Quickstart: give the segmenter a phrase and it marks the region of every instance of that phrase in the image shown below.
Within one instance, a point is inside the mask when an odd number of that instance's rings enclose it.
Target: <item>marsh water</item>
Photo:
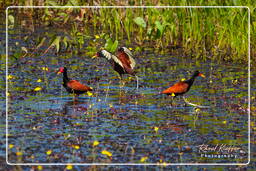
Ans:
[[[8,81],[9,90],[8,99],[8,160],[12,163],[217,163],[246,163],[248,156],[248,69],[246,65],[242,66],[233,63],[210,61],[202,61],[168,53],[161,54],[153,50],[146,50],[142,52],[133,52],[137,62],[136,71],[139,81],[139,89],[136,91],[136,81],[134,77],[127,75],[123,78],[125,83],[122,87],[118,76],[104,58],[93,59],[89,56],[81,54],[67,54],[63,52],[56,54],[52,51],[42,56],[29,56],[18,60],[9,59],[9,73],[10,77]],[[178,97],[174,98],[159,94],[162,91],[183,78],[189,79],[195,70],[202,72],[207,78],[197,78],[189,92],[185,96],[188,101],[200,105],[207,106],[207,108],[199,108],[186,104],[182,98]],[[91,94],[80,95],[77,101],[73,101],[73,96],[67,93],[62,86],[62,75],[57,75],[56,72],[60,66],[67,66],[69,78],[78,80],[94,89]],[[24,35],[14,33],[9,36],[10,57],[16,46],[23,46],[27,45],[21,40]],[[203,151],[199,145],[236,147],[240,150],[228,151]],[[5,84],[4,79],[1,79],[1,85]],[[221,156],[211,156],[211,154],[220,154]],[[105,151],[109,152],[107,155],[101,152]],[[4,112],[4,102],[1,106]],[[0,73],[4,76],[4,69]],[[35,91],[38,86],[41,90]]]

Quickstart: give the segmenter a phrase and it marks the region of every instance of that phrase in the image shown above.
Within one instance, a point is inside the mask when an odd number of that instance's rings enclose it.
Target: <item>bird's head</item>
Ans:
[[[63,73],[67,71],[67,68],[65,67],[60,67],[57,73],[58,74]]]
[[[93,56],[91,57],[94,58],[100,57],[100,56],[100,51],[98,52]]]
[[[118,47],[118,52],[124,52],[124,47],[120,47],[119,49]]]
[[[92,58],[103,57],[109,59],[111,58],[111,54],[107,51],[103,49],[103,50],[98,51]]]
[[[205,78],[205,75],[199,72],[200,71],[195,71],[193,75],[195,77],[199,76]]]

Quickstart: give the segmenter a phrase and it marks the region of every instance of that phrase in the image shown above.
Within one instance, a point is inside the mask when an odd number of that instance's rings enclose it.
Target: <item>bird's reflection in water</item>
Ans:
[[[124,105],[128,103],[134,103],[136,105],[138,104],[138,100],[141,98],[144,98],[145,95],[141,94],[137,94],[133,92],[128,92],[123,89],[120,89],[119,94],[119,104]]]
[[[87,98],[86,100],[80,97],[75,101],[71,100],[66,102],[63,106],[63,114],[68,115],[72,117],[76,117],[81,115],[81,113],[83,113],[87,112],[88,108],[89,104],[90,106],[90,101],[89,103]]]

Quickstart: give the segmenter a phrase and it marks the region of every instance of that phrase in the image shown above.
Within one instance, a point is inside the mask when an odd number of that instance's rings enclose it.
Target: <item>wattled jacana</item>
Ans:
[[[92,91],[92,88],[89,87],[80,83],[80,82],[76,80],[72,80],[68,78],[67,73],[67,69],[66,67],[62,67],[59,69],[59,73],[63,73],[63,87],[68,91],[66,92],[71,93],[75,95],[76,96],[77,96],[84,93],[88,91]]]
[[[196,77],[200,76],[204,78],[206,77],[201,73],[199,71],[195,71],[191,78],[189,80],[183,81],[179,81],[181,82],[176,83],[172,86],[165,90],[161,92],[161,94],[165,94],[170,95],[175,97],[179,95],[182,95],[189,91]]]
[[[97,53],[94,57],[103,57],[107,59],[110,63],[115,71],[120,74],[120,76],[122,80],[122,75],[127,74],[135,76],[137,81],[137,90],[138,88],[138,77],[135,75],[134,70],[136,63],[130,50],[125,47],[120,47],[117,52],[117,56],[116,56],[105,50],[102,50],[98,52]]]

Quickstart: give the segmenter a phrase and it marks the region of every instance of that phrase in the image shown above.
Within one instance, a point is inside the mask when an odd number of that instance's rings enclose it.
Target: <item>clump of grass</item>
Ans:
[[[161,50],[172,50],[172,47],[182,47],[183,53],[187,56],[204,59],[210,58],[212,59],[230,61],[246,61],[248,57],[248,8],[97,8],[75,9],[71,10],[70,8],[58,9],[36,9],[26,12],[44,16],[39,19],[39,22],[45,24],[49,23],[63,27],[70,25],[72,38],[63,37],[59,37],[58,42],[54,44],[58,53],[60,41],[65,48],[69,45],[72,45],[79,49],[83,46],[85,36],[92,33],[96,35],[108,34],[111,39],[122,44],[139,46],[141,50],[145,46]],[[134,5],[201,5],[207,5],[202,1],[194,4],[183,1],[179,3],[170,2],[167,4],[163,2],[154,3],[153,1],[149,0],[142,3],[134,2]],[[217,2],[209,2],[208,6],[215,5],[221,6],[226,5],[245,5],[239,0],[231,3]],[[130,5],[129,3],[121,2],[123,3],[112,2],[103,2],[97,5]],[[95,5],[77,1],[75,2],[79,5]],[[9,14],[14,15],[16,9],[9,9]],[[255,9],[249,0],[243,3],[250,5],[252,9]],[[254,29],[255,23],[252,23],[252,32]],[[64,1],[68,4],[72,2]],[[67,48],[73,48],[70,46]]]

